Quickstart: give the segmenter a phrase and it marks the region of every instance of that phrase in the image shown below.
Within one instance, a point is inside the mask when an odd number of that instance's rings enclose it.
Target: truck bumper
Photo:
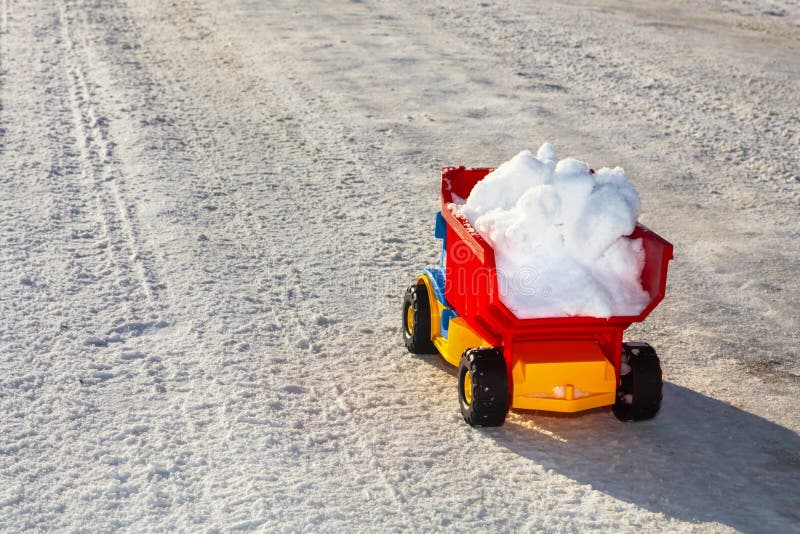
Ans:
[[[513,347],[511,376],[513,380],[512,408],[543,410],[561,412],[575,412],[615,404],[617,381],[613,365],[608,361],[599,345],[592,341],[534,341],[517,343]]]

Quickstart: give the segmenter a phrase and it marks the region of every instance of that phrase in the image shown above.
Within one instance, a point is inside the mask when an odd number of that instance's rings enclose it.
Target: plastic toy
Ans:
[[[642,239],[646,255],[641,282],[652,300],[638,316],[615,316],[610,318],[574,317],[519,319],[500,301],[493,249],[465,219],[454,212],[449,204],[467,198],[475,184],[494,169],[482,168],[447,167],[442,170],[442,208],[436,219],[435,236],[443,240],[440,267],[425,270],[405,293],[402,318],[405,345],[410,352],[420,354],[440,353],[446,361],[458,367],[458,395],[463,418],[472,426],[501,426],[510,408],[566,412],[576,412],[599,407],[610,407],[618,419],[625,421],[651,419],[659,411],[662,397],[662,373],[656,351],[645,343],[623,343],[623,331],[633,323],[644,320],[664,297],[668,264],[672,257],[672,245],[642,225],[637,226],[631,237]]]

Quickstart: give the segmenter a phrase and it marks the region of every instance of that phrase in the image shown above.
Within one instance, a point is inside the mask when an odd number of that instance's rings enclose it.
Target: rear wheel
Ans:
[[[461,357],[458,376],[458,385],[459,401],[462,415],[467,423],[472,426],[499,426],[503,424],[509,408],[509,396],[508,381],[505,362],[501,352],[494,348],[477,348],[466,350]]]
[[[656,415],[660,408],[663,387],[662,372],[656,352],[651,346],[645,343],[623,343],[621,378],[621,384],[617,391],[617,398],[612,410],[616,417],[622,421],[637,421],[651,419]]]
[[[404,342],[407,349],[413,354],[436,354],[436,349],[431,339],[431,314],[427,288],[422,284],[416,284],[408,288],[404,296],[402,320]]]

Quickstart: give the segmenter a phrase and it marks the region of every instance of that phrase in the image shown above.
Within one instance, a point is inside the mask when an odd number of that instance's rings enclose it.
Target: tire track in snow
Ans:
[[[58,4],[47,2],[19,4],[10,28],[13,57],[3,75],[3,98],[2,217],[2,271],[8,273],[0,293],[3,366],[0,396],[2,400],[0,472],[25,480],[21,502],[0,510],[0,523],[22,530],[48,522],[52,525],[89,516],[94,500],[86,501],[87,496],[104,497],[109,509],[128,496],[125,489],[104,488],[128,477],[124,472],[112,482],[114,458],[105,463],[104,452],[113,449],[123,455],[132,452],[122,440],[140,435],[146,427],[133,409],[144,386],[135,374],[137,355],[94,336],[97,328],[108,330],[132,315],[114,279],[116,267],[108,250],[100,247],[103,236],[97,196],[85,151],[97,148],[82,146],[91,130],[78,131],[75,88],[69,68]],[[141,298],[140,289],[134,285],[135,296]],[[118,424],[121,438],[112,430]],[[136,490],[138,483],[124,485]]]
[[[210,460],[215,472],[223,472],[227,469],[234,467],[222,460],[230,449],[241,445],[241,432],[257,418],[235,416],[237,412],[248,409],[235,394],[243,385],[244,375],[251,373],[256,362],[251,360],[250,365],[244,366],[225,349],[213,347],[211,357],[203,358],[198,365],[205,367],[209,375],[218,377],[219,383],[206,385],[209,396],[223,395],[227,400],[220,405],[214,417],[214,422],[207,426],[205,447],[214,452]],[[199,191],[217,188],[229,193],[234,206],[246,206],[250,200],[244,192],[229,191],[230,185],[223,178],[222,161],[212,157],[210,162],[202,154],[197,166],[211,162],[212,171],[208,173],[188,173],[196,180],[194,184]],[[156,83],[161,86],[160,100],[172,96],[170,91],[186,82],[169,70],[160,72],[161,76],[156,78]],[[243,234],[252,236],[254,228],[247,228],[248,219],[237,216],[221,226],[225,235],[235,238]],[[203,266],[215,270],[215,274],[226,279],[228,293],[240,293],[237,284],[241,282],[241,274],[216,268],[215,264],[210,263]],[[298,335],[304,330],[297,315],[291,314],[281,318],[281,326],[287,330],[295,329]],[[220,202],[227,197],[221,197],[216,203],[216,209],[209,212],[208,217],[214,221],[216,214],[226,215],[227,207]],[[192,115],[189,111],[184,119],[190,124],[189,132],[202,131],[207,125],[201,121],[192,124]],[[230,247],[219,250],[224,254],[224,259],[234,264],[238,247]],[[228,301],[232,295],[222,295],[216,310],[223,310],[237,301]],[[205,491],[210,494],[215,485],[219,489],[220,481],[212,477],[205,480]],[[283,193],[297,199],[302,197],[301,189],[294,187]],[[213,239],[221,237],[211,231],[217,229],[204,226],[202,221],[197,224]],[[172,358],[170,364],[178,372],[187,365]],[[299,224],[302,220],[302,214],[293,211],[286,213]],[[230,319],[221,318],[220,326],[228,326]],[[159,57],[147,57],[148,62],[158,63]],[[212,145],[207,147],[208,153],[212,153],[218,148]],[[219,500],[209,499],[214,507],[219,505]],[[205,384],[199,383],[193,386],[202,390]],[[278,131],[278,138],[286,134],[282,131]],[[179,65],[175,72],[181,73]],[[275,234],[283,239],[291,239]],[[200,257],[198,261],[209,258]],[[215,515],[222,513],[217,509]],[[224,382],[233,386],[222,385]]]
[[[133,211],[120,186],[120,180],[124,180],[124,175],[114,160],[114,141],[108,138],[108,118],[98,113],[93,101],[94,96],[89,86],[85,55],[82,51],[82,47],[74,37],[70,26],[80,14],[68,17],[67,2],[59,1],[58,12],[64,48],[66,78],[69,84],[75,130],[78,135],[81,154],[81,169],[89,187],[94,191],[96,208],[99,214],[104,239],[110,244],[107,248],[110,259],[116,267],[118,285],[125,293],[132,320],[137,307],[134,295],[126,289],[128,273],[133,273],[144,299],[146,317],[141,317],[142,322],[134,322],[117,327],[120,333],[160,325],[158,321],[146,322],[162,311],[164,306],[158,293],[159,283],[157,272],[146,258],[153,255],[141,245]]]

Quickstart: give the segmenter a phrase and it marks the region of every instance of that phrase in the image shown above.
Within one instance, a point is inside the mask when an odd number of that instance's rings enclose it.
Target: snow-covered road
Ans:
[[[455,0],[392,2],[258,2],[243,0],[0,0],[0,531],[309,530],[705,531],[800,532],[800,282],[800,9],[794,1],[711,0],[532,2],[495,0],[467,5]],[[596,166],[623,165],[642,196],[643,222],[676,244],[666,301],[628,337],[650,341],[659,351],[667,382],[661,415],[646,424],[621,424],[603,410],[572,417],[513,412],[502,429],[471,429],[460,419],[453,373],[439,358],[409,356],[399,331],[401,294],[418,272],[438,259],[433,229],[441,165],[494,165],[545,141]]]

